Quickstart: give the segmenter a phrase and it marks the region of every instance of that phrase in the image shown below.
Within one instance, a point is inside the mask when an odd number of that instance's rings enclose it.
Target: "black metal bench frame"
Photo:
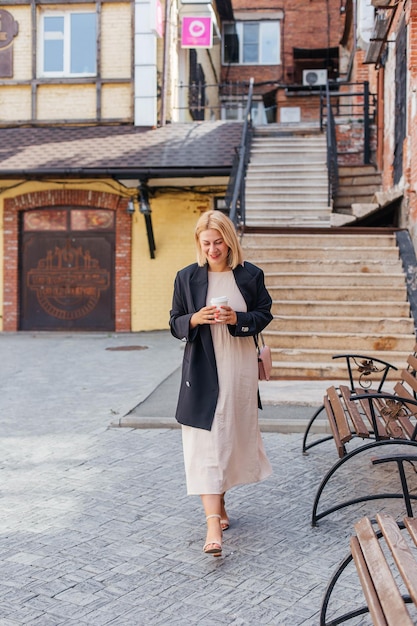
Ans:
[[[318,488],[314,500],[311,521],[312,527],[316,526],[319,520],[348,506],[378,499],[400,498],[404,500],[408,515],[413,516],[411,503],[417,496],[410,494],[404,467],[405,463],[417,462],[417,454],[412,454],[410,448],[417,448],[417,391],[416,374],[417,360],[415,351],[408,358],[408,369],[402,371],[402,382],[397,384],[393,393],[384,393],[382,389],[390,370],[398,370],[395,366],[379,359],[373,359],[364,355],[351,354],[339,355],[333,358],[346,358],[350,386],[331,387],[327,389],[323,404],[315,413],[307,426],[303,440],[303,453],[323,442],[334,439],[340,458],[325,475]],[[392,462],[396,462],[402,490],[397,492],[370,493],[360,497],[347,499],[318,512],[318,508],[323,491],[330,480],[339,469],[352,458],[372,450],[381,448],[388,453],[384,457],[371,460],[373,465]],[[324,410],[332,430],[332,434],[307,443],[307,441],[313,423]],[[368,441],[350,451],[346,448],[346,443],[356,438]],[[380,377],[376,390],[371,389],[372,382],[368,377],[376,371]],[[358,369],[358,381],[355,386],[353,371],[353,363]],[[404,452],[392,454],[393,446],[404,448]],[[404,381],[412,388],[412,393],[403,385]],[[404,396],[399,396],[399,391],[404,391]]]
[[[359,616],[370,613],[370,609],[368,604],[364,605],[333,618],[327,622],[327,614],[331,597],[337,583],[346,569],[354,559],[352,548],[348,555],[342,560],[333,574],[326,588],[322,601],[320,615],[320,626],[336,626]],[[410,604],[414,601],[409,594],[400,594],[404,604]],[[377,539],[380,540],[383,538],[383,533],[377,526],[374,531]],[[405,530],[406,524],[402,521],[397,521],[396,523],[401,532]],[[368,520],[375,526],[381,518],[377,514],[377,520]],[[406,518],[405,522],[410,522]],[[353,541],[358,541],[354,537]],[[417,569],[417,561],[416,566]]]

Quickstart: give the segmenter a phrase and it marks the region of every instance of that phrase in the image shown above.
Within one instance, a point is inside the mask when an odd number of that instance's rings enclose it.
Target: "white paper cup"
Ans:
[[[210,303],[212,306],[216,306],[218,311],[220,312],[221,310],[220,306],[227,306],[228,302],[228,297],[226,296],[219,296],[221,297],[217,297],[211,298]]]

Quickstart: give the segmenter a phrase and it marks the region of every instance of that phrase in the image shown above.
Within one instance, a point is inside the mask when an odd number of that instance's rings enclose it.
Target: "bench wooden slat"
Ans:
[[[343,444],[352,439],[352,435],[346,415],[345,411],[336,388],[332,386],[327,389],[327,396],[330,402],[337,426],[338,431],[340,439]]]
[[[377,520],[380,528],[384,536],[386,542],[390,549],[398,569],[406,585],[413,602],[417,604],[417,563],[404,538],[398,525],[391,515],[384,514],[377,514]]]
[[[371,430],[373,430],[373,426],[370,408],[368,399],[361,399],[360,403],[365,414],[370,424]],[[384,425],[376,414],[376,419],[378,431],[378,435],[380,439],[390,439],[389,434],[388,434]],[[356,389],[355,392],[358,395],[363,395],[365,390],[361,389]]]
[[[365,517],[355,524],[355,528],[360,547],[375,588],[376,593],[388,624],[394,626],[412,626],[413,623],[410,617],[385,557],[380,544],[376,536],[370,520]]]
[[[350,542],[350,547],[351,551],[365,597],[374,626],[387,626],[387,622],[385,618],[374,586],[368,569],[357,537],[351,537]]]
[[[414,438],[413,437],[415,427],[408,417],[401,416],[399,419],[405,431],[410,439]],[[414,399],[413,395],[400,383],[396,383],[394,390],[396,393],[398,395],[405,398]],[[417,406],[413,404],[409,404],[405,403],[405,405],[412,414],[417,413]]]
[[[416,546],[417,546],[417,518],[413,518],[407,517],[403,519],[405,520],[404,521],[408,531]]]
[[[417,357],[415,352],[411,354],[410,354],[407,359],[407,362],[412,369],[417,372]]]
[[[328,419],[332,434],[337,450],[339,458],[343,458],[345,452],[344,447],[340,439],[336,423],[331,405],[329,400],[327,396],[324,396],[323,402]]]
[[[401,373],[401,380],[405,381],[410,387],[411,388],[413,392],[417,393],[417,378],[414,376],[412,374],[409,370],[403,370]]]
[[[341,384],[339,388],[355,429],[358,436],[362,438],[370,438],[369,430],[364,422],[355,402],[350,401],[351,392],[350,388]]]

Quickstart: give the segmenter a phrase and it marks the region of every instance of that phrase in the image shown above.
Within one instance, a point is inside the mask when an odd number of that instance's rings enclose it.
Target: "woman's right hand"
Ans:
[[[190,327],[194,328],[199,325],[208,324],[216,324],[216,317],[217,307],[212,305],[203,307],[198,311],[193,314],[190,319]]]

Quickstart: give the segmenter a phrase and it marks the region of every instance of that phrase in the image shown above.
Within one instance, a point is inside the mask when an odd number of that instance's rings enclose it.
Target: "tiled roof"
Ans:
[[[165,172],[172,169],[173,173],[192,176],[195,169],[214,170],[231,168],[235,151],[239,145],[242,131],[242,123],[232,122],[196,122],[181,124],[171,124],[155,129],[127,126],[31,127],[0,128],[0,176],[22,173],[28,176],[58,173],[72,175],[93,173],[97,175],[104,175],[106,170],[141,171],[151,170]]]

